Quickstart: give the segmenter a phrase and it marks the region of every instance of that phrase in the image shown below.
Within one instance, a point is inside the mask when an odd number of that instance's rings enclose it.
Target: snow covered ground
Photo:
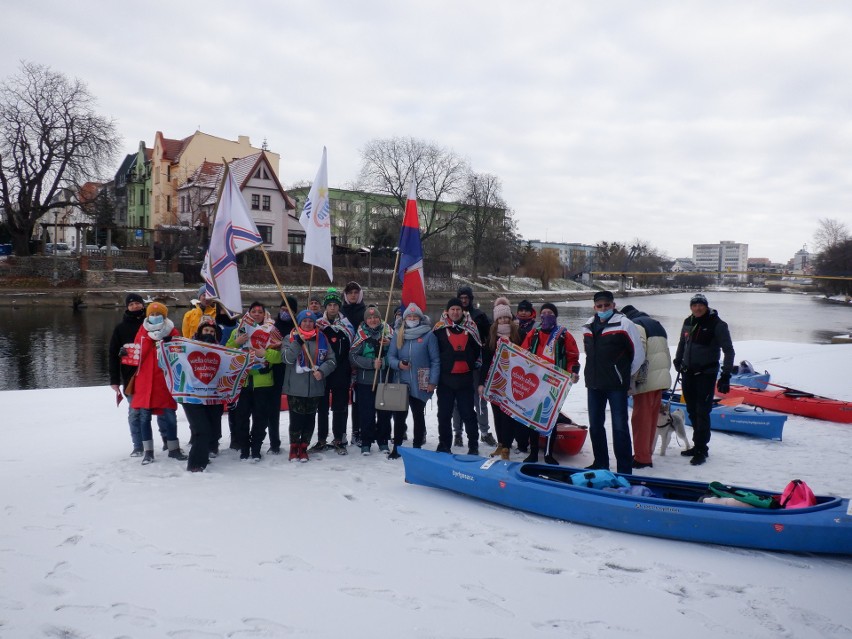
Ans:
[[[852,608],[848,603],[852,558],[793,555],[669,541],[597,529],[520,513],[445,492],[404,484],[402,460],[325,453],[302,465],[266,455],[261,463],[240,462],[232,450],[224,453],[202,474],[191,474],[158,451],[156,464],[145,467],[131,457],[125,405],[116,409],[112,392],[106,387],[0,392],[2,517],[0,529],[0,638],[205,637],[571,637],[688,637],[799,638],[852,637]],[[852,496],[848,459],[852,444],[852,426],[790,417],[781,443],[714,432],[709,463],[694,469],[672,449],[643,474],[780,489],[792,478],[802,478],[818,493]],[[772,381],[852,401],[848,374],[852,346],[739,341],[736,355],[773,374]],[[565,411],[580,423],[587,423],[585,394],[579,384],[569,395]],[[437,445],[434,403],[429,406],[427,449]],[[579,467],[592,462],[588,441],[580,455],[563,461]],[[181,440],[188,439],[187,423],[179,410]]]

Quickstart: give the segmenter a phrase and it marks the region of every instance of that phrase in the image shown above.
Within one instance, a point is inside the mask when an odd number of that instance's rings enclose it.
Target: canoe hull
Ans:
[[[711,412],[711,430],[733,433],[744,434],[760,438],[780,441],[782,438],[784,425],[787,419],[785,415],[759,410],[752,406],[725,406],[716,404]],[[686,425],[691,426],[691,421],[686,410],[686,405],[679,401],[681,395],[675,394],[674,399],[671,403],[671,410],[682,409]],[[668,402],[668,394],[664,392],[663,403]]]
[[[467,455],[454,455],[417,449],[401,448],[407,483],[448,490],[512,508],[567,521],[618,531],[679,540],[779,551],[852,554],[852,516],[848,499],[821,497],[817,506],[796,510],[744,508],[655,497],[638,497],[576,486],[546,478],[556,473],[580,472],[579,469],[493,460]],[[640,479],[658,491],[664,485],[679,493],[704,492],[706,484],[647,478]]]
[[[741,397],[745,403],[750,404],[774,411],[829,421],[848,424],[852,423],[852,403],[819,396],[813,396],[786,388],[776,388],[764,390],[732,385],[727,397]]]

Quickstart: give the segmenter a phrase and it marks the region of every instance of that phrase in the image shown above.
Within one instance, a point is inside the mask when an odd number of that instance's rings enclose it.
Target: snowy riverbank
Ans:
[[[372,637],[741,637],[852,637],[852,615],[847,598],[852,559],[783,554],[668,541],[596,529],[519,513],[444,492],[404,484],[402,463],[379,456],[316,454],[307,465],[267,456],[258,464],[239,462],[232,450],[224,453],[202,474],[192,474],[158,451],[157,462],[145,468],[131,458],[125,406],[116,409],[109,387],[0,392],[3,418],[0,481],[4,493],[0,535],[0,636],[5,637]],[[709,463],[694,469],[672,449],[642,473],[781,490],[790,479],[803,478],[818,493],[852,496],[848,468],[852,426],[790,417],[781,443],[714,432]],[[740,341],[736,356],[772,373],[775,382],[851,401],[848,346]],[[580,384],[570,393],[565,409],[578,423],[587,423],[585,395]],[[434,401],[428,408],[428,449],[437,445]],[[579,467],[592,462],[588,441],[580,455],[563,461]],[[181,440],[189,438],[185,417],[179,411]]]

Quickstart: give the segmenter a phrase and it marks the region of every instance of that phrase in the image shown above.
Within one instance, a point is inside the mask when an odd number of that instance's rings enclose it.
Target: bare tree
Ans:
[[[558,252],[554,249],[546,248],[539,251],[531,248],[525,252],[523,267],[528,276],[536,277],[541,280],[543,290],[549,290],[551,280],[562,274],[562,266],[560,262]]]
[[[77,79],[72,80],[46,66],[22,61],[19,74],[0,84],[0,203],[6,212],[15,255],[29,255],[29,238],[38,219],[50,210],[73,204],[60,197],[63,187],[82,183],[96,178],[100,167],[114,160],[120,141],[114,122],[95,113],[93,97],[84,83]]]
[[[480,267],[486,260],[487,255],[501,252],[498,244],[504,239],[507,213],[507,208],[502,196],[502,185],[499,178],[491,174],[479,174],[471,172],[467,175],[464,193],[461,203],[460,211],[461,215],[456,228],[455,238],[457,246],[463,246],[470,262],[471,276],[476,277]]]
[[[850,238],[849,230],[847,226],[838,220],[829,218],[821,218],[818,222],[818,228],[814,235],[815,245],[818,251],[822,252],[830,249]]]
[[[455,224],[461,214],[459,209],[442,205],[460,196],[469,170],[467,162],[450,149],[444,148],[434,143],[410,137],[406,138],[396,137],[369,141],[361,152],[362,164],[359,179],[359,187],[365,191],[392,196],[398,205],[394,210],[385,210],[377,203],[380,213],[390,217],[396,222],[401,224],[411,180],[416,181],[421,221],[421,241],[426,245],[431,237],[448,229]]]

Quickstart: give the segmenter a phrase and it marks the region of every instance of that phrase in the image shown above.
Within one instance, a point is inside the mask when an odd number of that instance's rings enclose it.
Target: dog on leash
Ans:
[[[673,433],[686,444],[683,448],[691,448],[692,445],[685,431],[685,423],[683,410],[679,409],[672,412],[669,405],[668,407],[665,402],[661,406],[659,412],[656,433],[652,450],[655,448],[658,440],[662,440],[659,454],[664,457]]]

